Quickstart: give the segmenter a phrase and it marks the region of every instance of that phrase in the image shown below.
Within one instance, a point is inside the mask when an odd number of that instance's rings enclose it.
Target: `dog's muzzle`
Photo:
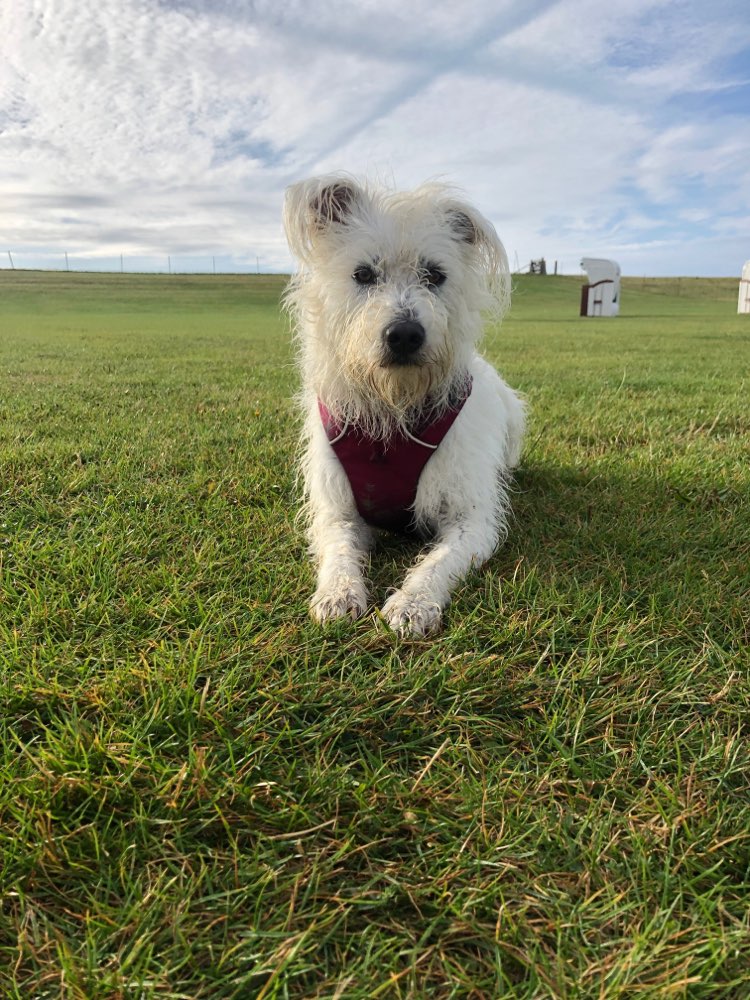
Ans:
[[[386,364],[412,364],[416,362],[416,357],[425,342],[425,330],[421,323],[415,320],[408,319],[395,322],[386,328],[383,333],[383,337],[386,350]]]

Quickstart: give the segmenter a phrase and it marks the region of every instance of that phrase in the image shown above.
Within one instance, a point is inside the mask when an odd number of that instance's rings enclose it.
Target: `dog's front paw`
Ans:
[[[437,602],[416,598],[402,591],[396,591],[386,602],[382,609],[382,615],[390,627],[400,635],[406,637],[421,637],[438,631],[441,624],[441,610]]]
[[[319,588],[314,594],[310,603],[310,614],[317,622],[321,623],[346,617],[354,620],[360,617],[367,609],[367,594],[363,586],[358,586],[352,581],[347,581],[331,587]]]

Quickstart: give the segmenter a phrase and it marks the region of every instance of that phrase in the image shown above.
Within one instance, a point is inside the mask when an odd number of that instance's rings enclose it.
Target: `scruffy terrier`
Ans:
[[[437,630],[451,592],[471,568],[482,565],[506,534],[509,473],[519,460],[524,430],[524,405],[488,362],[476,352],[486,312],[501,316],[508,302],[510,282],[506,254],[491,224],[445,185],[427,184],[407,193],[377,189],[344,176],[322,176],[293,185],[286,193],[284,220],[289,245],[300,266],[288,289],[286,302],[295,323],[303,381],[302,399],[306,412],[303,472],[311,550],[318,567],[317,585],[310,612],[319,622],[363,615],[369,604],[363,569],[378,529],[414,532],[431,543],[381,609],[384,620],[400,635],[420,636]]]

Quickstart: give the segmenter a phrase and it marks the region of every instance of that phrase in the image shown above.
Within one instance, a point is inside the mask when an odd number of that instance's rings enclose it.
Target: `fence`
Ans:
[[[141,255],[122,254],[114,255],[94,255],[74,254],[65,252],[33,253],[6,251],[0,254],[0,269],[100,272],[187,274],[192,273],[268,273],[289,270],[283,259],[273,262],[262,260],[256,255]]]

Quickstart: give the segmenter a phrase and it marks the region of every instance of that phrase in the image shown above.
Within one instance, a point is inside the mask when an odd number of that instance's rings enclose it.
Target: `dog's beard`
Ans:
[[[371,365],[362,375],[368,390],[368,395],[378,400],[397,413],[401,414],[409,410],[419,407],[442,381],[446,373],[441,366],[430,364]]]
[[[375,362],[370,364],[354,363],[348,367],[347,380],[366,407],[396,424],[400,424],[426,405],[435,406],[442,391],[449,382],[454,360],[445,352],[431,352],[429,358],[418,364],[399,364]]]

